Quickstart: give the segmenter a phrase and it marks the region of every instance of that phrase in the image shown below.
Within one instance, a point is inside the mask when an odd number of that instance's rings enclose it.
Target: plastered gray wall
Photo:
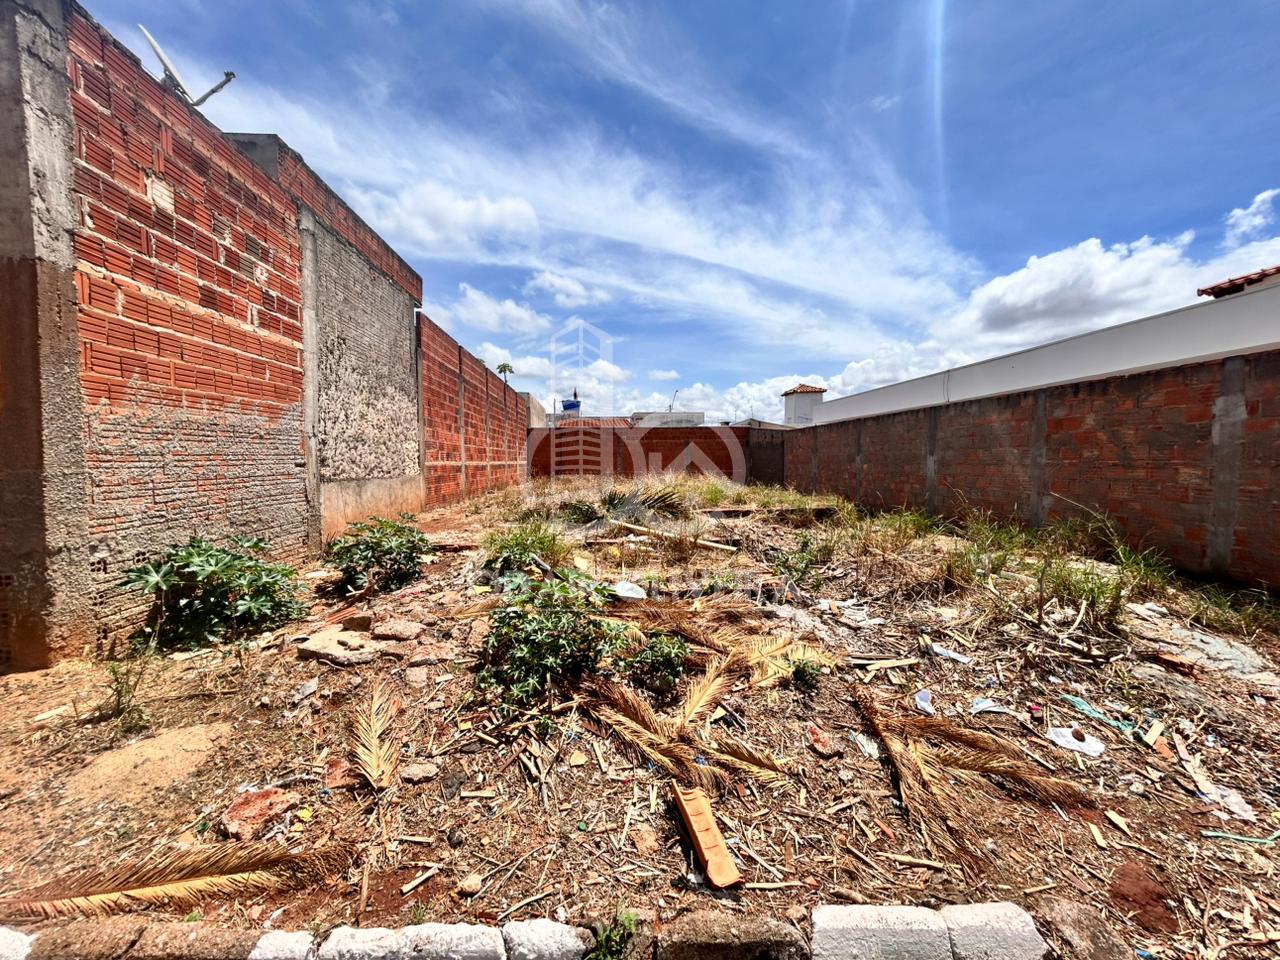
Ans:
[[[421,507],[420,435],[414,299],[318,218],[314,218],[314,278],[308,276],[303,298],[313,295],[315,346],[308,359],[316,371],[315,450],[325,537],[339,534],[348,520]]]
[[[41,666],[57,651],[76,651],[90,635],[85,588],[83,423],[71,236],[76,214],[71,189],[71,116],[65,63],[66,27],[61,0],[5,0],[0,3],[0,670]]]

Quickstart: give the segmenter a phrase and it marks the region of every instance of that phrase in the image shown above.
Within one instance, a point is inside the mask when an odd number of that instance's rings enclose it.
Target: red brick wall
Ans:
[[[912,507],[954,516],[969,506],[1033,523],[1090,510],[1109,514],[1133,543],[1158,548],[1183,569],[1229,575],[1243,581],[1280,585],[1280,353],[1273,352],[817,426],[783,433],[785,483],[802,491],[839,493],[871,508]],[[1228,552],[1216,558],[1210,543],[1217,528]]]
[[[636,476],[673,469],[696,474],[715,473],[745,481],[747,468],[746,450],[749,430],[744,427],[647,428],[571,427],[551,430],[539,429],[529,431],[530,476],[550,476],[554,449],[555,475],[599,475]]]
[[[177,101],[143,70],[136,58],[79,11],[72,11],[68,63],[74,124],[74,189],[81,217],[75,236],[84,400],[87,408],[86,460],[89,473],[90,564],[102,644],[109,644],[133,624],[137,605],[115,587],[124,568],[191,534],[255,533],[267,537],[284,557],[302,556],[307,508],[300,451],[302,378],[299,239],[293,200],[196,113]]]
[[[451,502],[466,496],[509,485],[524,479],[526,468],[527,404],[519,395],[425,315],[420,314],[421,387],[424,446],[424,479],[426,503],[436,505]]]

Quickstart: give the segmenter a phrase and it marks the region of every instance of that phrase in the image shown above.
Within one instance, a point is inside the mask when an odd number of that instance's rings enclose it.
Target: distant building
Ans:
[[[531,393],[525,392],[520,394],[527,404],[529,417],[527,426],[531,429],[542,428],[548,425],[548,418],[545,408]]]
[[[656,412],[633,412],[631,416],[632,423],[637,427],[647,428],[660,427],[693,427],[705,425],[705,413],[690,411],[658,411]]]
[[[784,424],[789,425],[808,425],[815,422],[815,412],[825,393],[825,388],[804,384],[799,384],[782,394],[784,401]]]

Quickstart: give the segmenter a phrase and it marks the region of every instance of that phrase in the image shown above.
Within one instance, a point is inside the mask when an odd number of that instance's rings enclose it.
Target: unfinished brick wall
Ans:
[[[740,481],[747,479],[747,443],[749,430],[744,427],[637,428],[580,426],[529,430],[529,472],[531,476],[551,476],[553,471],[556,476],[589,475],[608,475],[631,477],[666,471],[725,476]]]
[[[72,10],[68,66],[74,122],[74,191],[80,218],[75,237],[83,393],[87,416],[85,453],[90,481],[88,502],[91,572],[100,643],[105,649],[135,625],[142,604],[121,594],[117,584],[125,568],[196,532],[215,537],[246,532],[266,537],[280,556],[300,559],[306,549],[307,505],[302,457],[302,341],[299,236],[293,200],[196,113],[177,101],[143,70],[138,60],[79,10]]]
[[[424,314],[419,317],[425,499],[428,504],[437,505],[513,483],[526,477],[527,404],[524,399]]]
[[[1280,466],[1280,353],[1269,352],[918,410],[876,416],[783,432],[785,483],[803,491],[840,493],[869,508],[911,507],[954,516],[971,507],[1035,524],[1057,517],[1091,511],[1106,512],[1135,544],[1158,548],[1181,568],[1280,587],[1280,487],[1273,481]]]
[[[147,601],[118,587],[124,570],[197,533],[218,541],[240,533],[265,537],[282,560],[303,561],[351,519],[418,508],[523,478],[525,403],[450,338],[438,344],[420,335],[416,312],[422,294],[419,276],[277,137],[245,135],[239,146],[145,72],[138,59],[74,4],[56,0],[17,0],[0,6],[0,161],[0,268],[5,325],[0,334],[0,428],[12,446],[0,491],[0,669],[35,667],[86,649],[112,650],[139,625]],[[457,456],[457,482],[424,485],[424,434],[456,439],[456,455],[439,442],[441,460]],[[423,385],[443,361],[453,368],[457,394],[451,407],[423,402]]]

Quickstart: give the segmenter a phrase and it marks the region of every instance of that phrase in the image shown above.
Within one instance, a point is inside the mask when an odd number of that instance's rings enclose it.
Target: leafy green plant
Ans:
[[[649,637],[647,641],[634,655],[619,660],[618,667],[621,671],[628,672],[650,689],[668,691],[673,690],[685,673],[685,662],[689,654],[689,647],[681,637],[660,633]]]
[[[432,550],[429,538],[414,526],[412,515],[405,513],[397,521],[374,516],[367,521],[349,524],[347,533],[333,541],[329,546],[329,558],[343,573],[343,585],[351,590],[386,590],[398,588],[417,579],[421,574],[421,566]]]
[[[619,625],[600,619],[608,597],[607,587],[573,570],[558,573],[558,579],[539,581],[519,573],[506,576],[500,583],[503,590],[504,605],[490,613],[490,629],[484,640],[483,668],[478,679],[481,684],[501,687],[508,702],[526,703],[549,691],[556,682],[578,678],[597,669],[602,659],[618,650],[626,634]]]
[[[621,960],[625,956],[627,945],[639,929],[639,916],[629,911],[619,910],[616,914],[613,922],[609,924],[596,923],[596,945],[586,954],[585,960]]]
[[[553,528],[539,521],[531,521],[522,523],[510,529],[494,532],[487,537],[484,544],[487,555],[486,566],[499,573],[523,571],[534,565],[537,558],[552,568],[557,567],[567,559],[570,553],[570,547]]]
[[[136,644],[150,649],[198,646],[213,642],[238,640],[305,615],[307,609],[297,599],[296,573],[292,567],[266,560],[267,543],[259,538],[236,538],[231,547],[220,547],[202,537],[192,537],[186,545],[172,548],[158,560],[128,569],[121,586],[151,594],[153,601],[146,622],[135,637]]]
[[[774,558],[772,567],[775,574],[801,588],[810,584],[816,587],[821,586],[821,576],[816,573],[816,568],[830,562],[834,551],[834,546],[830,540],[816,538],[807,533],[802,533],[799,537],[796,549],[791,551],[782,551]]]

